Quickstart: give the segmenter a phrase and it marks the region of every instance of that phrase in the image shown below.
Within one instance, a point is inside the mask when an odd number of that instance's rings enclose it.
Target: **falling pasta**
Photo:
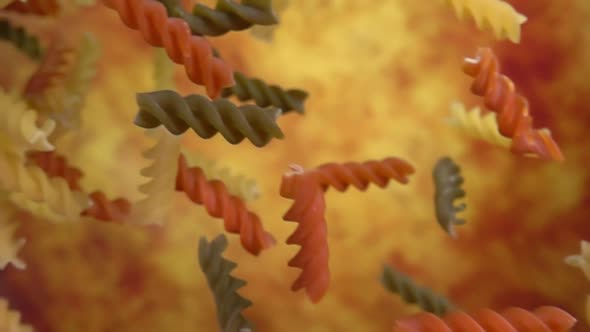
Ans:
[[[39,60],[43,54],[43,50],[37,37],[28,33],[24,27],[16,26],[6,19],[0,19],[0,39],[8,41],[25,54],[35,60]]]
[[[460,129],[465,133],[473,137],[478,138],[495,145],[505,148],[509,148],[512,143],[511,139],[501,135],[499,131],[496,114],[492,112],[483,115],[480,108],[476,107],[468,111],[462,103],[458,102],[451,103],[451,115],[450,124]]]
[[[580,254],[576,255],[567,256],[564,260],[566,264],[580,269],[584,274],[586,278],[590,281],[590,242],[584,241],[580,241]],[[586,308],[585,312],[586,318],[587,323],[590,324],[590,295],[587,295],[586,300]]]
[[[273,40],[275,31],[278,27],[278,23],[277,25],[265,26],[258,25],[253,27],[249,30],[251,35],[261,40],[269,42]],[[277,17],[288,8],[290,3],[293,0],[272,0],[272,8],[275,13]]]
[[[465,196],[465,192],[461,187],[464,181],[460,171],[460,167],[449,158],[445,157],[439,160],[436,164],[433,171],[433,178],[435,186],[435,191],[434,200],[435,204],[436,218],[441,227],[452,237],[457,237],[453,225],[461,225],[465,223],[465,219],[458,219],[456,213],[465,210],[467,204],[454,205],[454,201]]]

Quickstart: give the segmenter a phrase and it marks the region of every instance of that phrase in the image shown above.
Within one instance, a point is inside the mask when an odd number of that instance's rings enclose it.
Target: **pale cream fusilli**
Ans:
[[[585,276],[590,282],[590,242],[585,241],[581,241],[580,246],[580,254],[576,255],[572,255],[565,258],[565,263],[571,266],[581,269]],[[590,324],[590,295],[588,295],[586,299],[586,309],[585,314],[587,323]]]
[[[511,147],[512,139],[505,137],[500,134],[496,114],[492,112],[483,115],[479,107],[475,107],[468,111],[462,103],[458,102],[455,102],[450,105],[451,117],[449,123],[458,128],[468,135],[473,137],[478,138],[490,143],[507,149]]]

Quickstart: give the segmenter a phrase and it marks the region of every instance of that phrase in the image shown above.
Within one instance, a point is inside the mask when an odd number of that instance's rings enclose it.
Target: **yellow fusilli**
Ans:
[[[450,110],[451,112],[450,124],[457,127],[470,136],[481,139],[498,146],[505,148],[510,148],[512,140],[509,138],[502,136],[499,131],[497,119],[495,113],[490,112],[486,114],[482,114],[481,110],[477,107],[475,107],[469,111],[467,111],[464,105],[458,101],[451,104]]]
[[[3,270],[8,264],[12,264],[16,269],[24,269],[26,266],[25,262],[20,259],[17,255],[20,250],[27,241],[23,238],[16,238],[15,233],[18,226],[18,222],[14,217],[14,209],[10,204],[4,192],[2,193],[0,199],[0,270]]]
[[[15,332],[33,332],[34,330],[31,326],[24,324],[20,322],[21,317],[19,312],[9,308],[9,304],[6,299],[1,298],[0,301],[0,331]]]
[[[37,113],[29,108],[24,100],[15,94],[5,92],[0,89],[0,110],[2,117],[2,121],[0,121],[0,144],[5,151],[22,153],[27,150],[33,150],[48,151],[53,150],[53,146],[48,140],[55,127],[55,122],[52,120],[45,120],[39,127],[37,124]]]
[[[463,20],[467,14],[472,16],[478,28],[482,29],[489,27],[492,29],[497,39],[503,39],[507,38],[514,43],[519,43],[521,36],[521,25],[527,20],[526,16],[519,13],[507,2],[500,0],[443,0],[447,3],[452,6],[459,19]]]

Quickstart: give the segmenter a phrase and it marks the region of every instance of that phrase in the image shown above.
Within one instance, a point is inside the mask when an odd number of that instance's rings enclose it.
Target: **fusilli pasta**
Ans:
[[[488,27],[492,29],[497,39],[503,39],[507,38],[514,43],[519,43],[521,36],[521,25],[526,22],[527,17],[517,12],[508,2],[501,0],[445,0],[445,2],[451,5],[459,19],[463,19],[468,14],[473,17],[478,28],[481,29]]]
[[[237,144],[247,138],[257,147],[265,146],[273,138],[283,138],[283,133],[276,123],[276,119],[281,113],[281,109],[271,108],[263,109],[257,106],[250,105],[238,107],[227,100],[223,99],[210,100],[203,96],[197,95],[191,95],[183,97],[174,91],[168,90],[163,90],[147,93],[138,93],[136,97],[139,111],[135,119],[135,124],[144,128],[153,128],[164,125],[168,131],[176,135],[182,134],[190,127],[199,136],[206,139],[212,137],[219,132],[231,144]]]
[[[471,89],[473,94],[484,97],[484,101],[486,108],[498,113],[499,128],[501,135],[512,138],[511,150],[518,154],[533,155],[544,159],[562,161],[563,157],[558,145],[552,138],[549,129],[533,130],[532,119],[529,113],[528,100],[515,91],[514,83],[506,76],[501,74],[499,62],[492,50],[488,48],[479,48],[475,58],[468,58],[464,59],[463,71],[474,79]]]
[[[5,10],[17,12],[23,14],[28,14],[44,16],[57,16],[60,11],[61,5],[59,0],[29,0],[23,1],[19,0],[15,0],[3,9]]]
[[[12,25],[11,22],[6,19],[0,19],[0,39],[2,39],[12,43],[16,47],[32,59],[39,60],[43,54],[43,50],[37,37],[28,33],[24,27]]]
[[[576,255],[572,255],[565,258],[565,263],[571,266],[581,269],[587,279],[590,281],[590,242],[584,241],[580,241],[580,254]],[[587,295],[586,300],[586,308],[585,312],[586,318],[587,323],[590,324],[590,295]]]
[[[205,276],[216,303],[218,322],[223,332],[243,332],[246,328],[249,332],[252,328],[252,324],[242,315],[242,311],[252,305],[252,303],[237,293],[240,288],[246,285],[245,281],[232,276],[231,273],[237,264],[222,257],[222,255],[228,244],[226,237],[224,235],[220,235],[210,242],[203,236],[199,242],[199,265]]]
[[[35,330],[29,325],[25,324],[20,321],[21,319],[20,313],[17,311],[9,309],[9,304],[6,299],[0,298],[0,331],[13,332],[32,332]]]
[[[261,40],[269,42],[273,39],[275,31],[278,26],[279,25],[263,26],[259,25],[253,26],[250,30],[251,34],[255,37]],[[287,9],[291,0],[272,0],[272,8],[275,13],[278,17],[281,13]]]
[[[464,105],[458,101],[451,104],[451,115],[450,124],[457,127],[470,136],[481,139],[498,146],[505,148],[509,148],[512,143],[511,139],[501,135],[499,131],[496,113],[490,112],[484,115],[481,111],[479,107],[475,107],[469,111],[467,111]]]
[[[17,256],[20,250],[24,245],[27,239],[21,238],[17,238],[15,233],[20,223],[15,219],[14,210],[10,204],[6,196],[6,193],[2,193],[0,199],[0,270],[5,269],[9,264],[18,269],[26,269],[26,263]]]
[[[436,217],[439,224],[451,237],[456,237],[456,233],[453,227],[455,225],[461,225],[466,222],[462,219],[457,219],[456,213],[466,209],[466,204],[454,205],[454,201],[465,196],[465,192],[461,187],[464,181],[460,171],[460,167],[449,158],[445,156],[437,162],[433,170],[433,178],[435,186],[435,193],[434,197]]]

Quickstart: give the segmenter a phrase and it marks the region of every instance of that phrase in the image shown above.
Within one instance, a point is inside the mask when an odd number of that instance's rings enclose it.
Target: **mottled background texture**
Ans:
[[[451,8],[437,1],[375,0],[293,0],[270,44],[255,39],[245,31],[212,39],[230,65],[246,73],[288,87],[301,87],[310,91],[306,115],[289,114],[278,120],[287,138],[259,149],[245,142],[233,147],[218,137],[204,141],[189,131],[182,137],[185,148],[197,150],[257,179],[264,195],[251,205],[280,243],[256,259],[243,251],[236,236],[231,235],[227,257],[240,263],[234,274],[249,281],[241,293],[255,303],[245,312],[260,332],[389,331],[396,319],[418,310],[384,291],[378,281],[382,265],[387,262],[441,293],[466,310],[484,307],[499,309],[513,305],[531,309],[545,303],[560,306],[580,318],[575,331],[590,331],[583,319],[584,299],[590,288],[580,271],[563,264],[563,256],[579,252],[579,240],[590,239],[590,111],[590,66],[590,2],[583,0],[511,0],[516,9],[527,16],[520,44],[494,41],[489,31],[478,32],[471,20],[457,21]],[[28,241],[21,254],[29,267],[21,272],[10,267],[0,274],[0,293],[40,332],[114,332],[213,331],[217,329],[213,301],[197,263],[197,238],[222,233],[222,222],[209,217],[182,194],[177,194],[173,214],[165,229],[148,229],[100,223],[56,225],[25,219],[19,232]],[[137,33],[125,28],[113,11],[99,5],[63,19],[58,25],[50,19],[17,18],[34,32],[47,35],[58,28],[74,37],[88,30],[97,35],[103,47],[99,73],[83,116],[83,127],[57,147],[86,173],[81,184],[90,191],[100,189],[112,197],[142,198],[136,187],[145,181],[138,172],[149,163],[140,153],[154,143],[132,122],[136,111],[134,93],[151,89],[153,51]],[[332,282],[328,295],[318,305],[311,305],[302,292],[292,293],[289,287],[300,271],[286,266],[299,247],[283,244],[296,225],[281,220],[291,202],[277,195],[281,175],[293,161],[308,168],[329,161],[378,159],[393,155],[409,160],[418,170],[407,187],[392,183],[387,189],[327,193]],[[465,137],[446,124],[449,102],[459,99],[471,106],[481,102],[469,93],[470,79],[459,70],[463,57],[473,55],[479,46],[490,46],[496,51],[506,72],[529,99],[537,127],[550,127],[567,158],[562,164],[515,157],[506,151]],[[467,225],[460,227],[458,240],[446,236],[434,219],[431,168],[442,155],[451,156],[462,166],[468,198]],[[0,44],[0,86],[20,89],[35,65],[9,45]],[[180,91],[201,93],[203,89],[190,84],[179,66],[175,75]]]

